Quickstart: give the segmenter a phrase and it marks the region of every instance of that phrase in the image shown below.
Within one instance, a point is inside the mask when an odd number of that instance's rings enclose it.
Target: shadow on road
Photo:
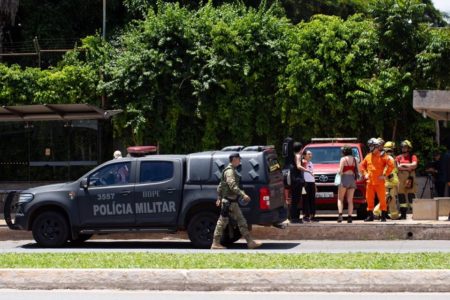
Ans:
[[[190,249],[194,250],[199,248],[196,248],[188,241],[135,241],[113,240],[92,240],[79,244],[75,244],[67,243],[65,247],[51,249],[81,249],[85,250],[94,249],[131,249],[129,250],[138,249]],[[300,245],[300,243],[286,242],[266,242],[258,249],[265,250],[285,250],[292,249]],[[247,246],[245,242],[238,242],[229,246],[228,249],[237,250],[241,249],[243,250],[247,250]],[[49,249],[47,248],[43,248],[34,243],[28,243],[19,247],[23,249]]]

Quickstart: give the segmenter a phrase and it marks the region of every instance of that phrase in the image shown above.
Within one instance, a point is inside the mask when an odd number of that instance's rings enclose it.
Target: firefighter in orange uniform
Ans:
[[[390,176],[394,168],[394,162],[382,151],[384,142],[381,138],[372,138],[368,140],[368,145],[370,152],[366,156],[360,165],[360,169],[366,180],[367,185],[366,188],[366,194],[368,217],[363,221],[367,222],[375,220],[373,216],[375,192],[380,203],[380,208],[382,212],[380,220],[386,223],[387,211],[387,207],[385,189],[385,179]]]

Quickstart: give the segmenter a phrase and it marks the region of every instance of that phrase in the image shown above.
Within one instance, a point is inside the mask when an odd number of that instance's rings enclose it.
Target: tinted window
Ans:
[[[104,186],[120,184],[125,184],[129,183],[129,173],[131,165],[130,162],[123,162],[121,163],[111,164],[100,169],[94,173],[89,177],[89,186]]]
[[[164,181],[169,179],[173,177],[174,167],[172,162],[158,161],[146,161],[141,163],[140,174],[140,182],[142,183],[149,182],[153,182]]]
[[[340,159],[342,155],[341,147],[310,147],[312,148],[307,148],[307,150],[311,151],[313,156],[312,161],[313,163],[328,164],[332,164],[339,163]],[[357,147],[353,147],[352,150],[354,158],[355,156],[360,162],[359,152]]]

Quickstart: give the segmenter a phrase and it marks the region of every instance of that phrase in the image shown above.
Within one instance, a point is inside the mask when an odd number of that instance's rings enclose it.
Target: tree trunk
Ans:
[[[391,141],[395,141],[396,136],[397,126],[398,121],[396,118],[394,121],[392,132],[392,136]]]
[[[15,17],[17,13],[19,5],[19,0],[0,0],[0,53],[3,53],[3,37],[4,39],[3,32],[5,26],[9,24],[14,25],[15,21]],[[0,62],[2,59],[0,55],[0,57]]]

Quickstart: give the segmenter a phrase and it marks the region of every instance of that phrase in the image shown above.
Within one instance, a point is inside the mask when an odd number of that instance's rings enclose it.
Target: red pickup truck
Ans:
[[[317,188],[316,199],[316,206],[317,210],[332,210],[337,211],[337,193],[338,187],[334,185],[335,176],[338,170],[340,159],[342,156],[341,147],[347,145],[352,148],[354,157],[357,159],[358,164],[362,161],[367,153],[367,149],[365,145],[357,141],[357,138],[313,138],[310,143],[305,146],[302,152],[308,150],[312,152],[312,160],[314,167],[315,180]],[[362,179],[357,182],[357,188],[354,194],[354,208],[359,219],[365,218],[366,214],[365,181]],[[345,206],[347,206],[345,201]]]

